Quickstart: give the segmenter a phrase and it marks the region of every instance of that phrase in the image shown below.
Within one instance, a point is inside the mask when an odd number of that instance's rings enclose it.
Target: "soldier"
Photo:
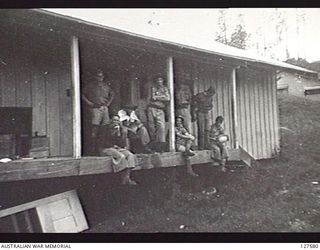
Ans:
[[[192,166],[190,162],[189,157],[193,156],[196,154],[195,153],[191,151],[191,145],[195,138],[194,136],[190,134],[188,130],[184,127],[184,120],[182,116],[177,116],[176,119],[175,133],[176,145],[176,150],[179,152],[183,152],[185,157],[186,157],[187,163],[187,173],[191,175],[192,176],[198,176],[193,170]]]
[[[99,151],[101,156],[111,156],[112,160],[113,172],[121,172],[121,184],[136,185],[137,183],[131,179],[131,169],[134,168],[136,163],[134,154],[128,150],[127,143],[127,131],[125,127],[121,124],[119,115],[114,115],[111,120],[111,123],[105,126],[101,130],[101,134]]]
[[[191,81],[185,81],[178,85],[176,92],[175,98],[176,110],[176,114],[182,116],[184,120],[184,124],[188,131],[191,132],[192,130],[191,111],[190,104],[191,106],[192,94],[190,89],[191,83]]]
[[[97,136],[100,126],[104,126],[110,122],[109,111],[109,107],[113,100],[114,96],[114,91],[110,88],[111,83],[109,81],[105,81],[103,72],[100,70],[98,70],[93,82],[85,87],[84,92],[82,95],[82,99],[89,108],[91,115],[91,122],[92,126],[91,131],[92,146],[94,151],[96,151],[96,145],[97,147],[96,140]]]
[[[152,135],[153,143],[156,147],[156,151],[162,152],[165,151],[166,143],[165,116],[165,112],[166,104],[170,101],[170,97],[168,88],[164,84],[164,79],[161,77],[157,77],[155,80],[155,85],[156,86],[152,87],[151,100],[148,106],[148,124],[151,137]]]
[[[209,111],[212,110],[213,106],[213,97],[216,93],[214,88],[210,86],[210,88],[203,92],[201,92],[194,96],[192,101],[193,111],[196,115],[196,119],[198,120],[198,131],[199,145],[199,149],[202,150],[207,148],[208,144],[207,137],[208,139],[208,133],[210,129],[209,116]]]
[[[130,150],[134,153],[145,153],[149,154],[154,152],[149,148],[150,138],[150,137],[147,129],[136,114],[135,109],[136,108],[131,105],[127,105],[129,106],[119,111],[118,114],[120,116],[120,120],[128,131],[128,137],[130,144]]]
[[[224,129],[222,125],[224,121],[224,119],[222,116],[218,116],[216,119],[214,124],[212,124],[209,136],[209,146],[212,151],[212,157],[213,159],[218,161],[220,164],[222,171],[226,171],[225,165],[229,155],[225,144],[229,139],[229,138],[225,133]]]

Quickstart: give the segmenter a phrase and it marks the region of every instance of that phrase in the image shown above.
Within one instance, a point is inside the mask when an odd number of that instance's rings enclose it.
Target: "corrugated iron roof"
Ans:
[[[97,25],[106,29],[115,31],[129,35],[138,37],[159,42],[161,43],[165,43],[177,46],[207,53],[236,59],[251,62],[260,63],[293,70],[310,73],[317,73],[317,72],[293,65],[272,59],[260,56],[256,54],[249,51],[240,49],[207,39],[202,38],[197,36],[191,37],[193,38],[183,36],[179,37],[178,32],[173,36],[169,34],[165,33],[153,33],[152,35],[148,34],[148,35],[140,33],[130,31],[130,26],[127,30],[122,30],[112,27],[108,26],[104,19],[92,19],[87,16],[82,15],[83,12],[75,13],[73,9],[72,13],[67,11],[69,10],[63,9],[63,11],[46,9],[47,10],[36,10],[44,13],[57,15],[63,18],[70,18],[76,21],[81,21],[87,24],[92,25]],[[94,10],[87,9],[92,12],[92,16],[95,16]]]

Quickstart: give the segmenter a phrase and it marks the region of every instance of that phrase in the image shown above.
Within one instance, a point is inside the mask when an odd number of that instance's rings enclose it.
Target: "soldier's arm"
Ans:
[[[191,138],[187,135],[182,134],[182,133],[177,130],[175,132],[176,137],[178,137],[184,139],[189,139]]]
[[[83,101],[90,107],[94,107],[94,103],[89,100],[83,93],[81,96]]]
[[[109,95],[110,93],[110,100],[108,101],[107,106],[109,106],[112,102],[114,98],[115,94],[113,90],[110,88],[109,92],[110,90]]]
[[[165,87],[164,92],[163,94],[158,94],[157,96],[156,91],[153,91],[153,99],[157,101],[170,101],[170,97],[169,92],[167,88],[166,89]]]
[[[217,135],[217,129],[212,125],[211,129],[209,133],[209,139],[214,141],[218,141],[216,140],[218,139],[216,133]]]

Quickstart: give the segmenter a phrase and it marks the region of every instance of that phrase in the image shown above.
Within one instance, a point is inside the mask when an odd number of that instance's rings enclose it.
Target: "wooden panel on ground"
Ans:
[[[35,208],[38,216],[41,227],[41,231],[45,233],[76,233],[88,229],[88,225],[83,211],[81,205],[80,201],[77,195],[76,190],[66,192],[42,199],[26,203],[21,205],[6,209],[0,211],[0,218],[11,216],[16,220],[16,214],[22,212],[30,210]],[[31,217],[27,216],[27,225],[29,229],[32,224]],[[13,220],[15,231],[20,231],[21,228],[17,227],[17,223]]]

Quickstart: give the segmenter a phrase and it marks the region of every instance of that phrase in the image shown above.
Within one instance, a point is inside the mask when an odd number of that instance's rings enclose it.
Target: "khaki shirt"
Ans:
[[[105,83],[95,83],[95,84],[87,86],[84,90],[84,94],[87,99],[95,104],[106,106],[110,102],[111,98],[114,94],[114,92],[111,88],[110,86],[109,86]]]
[[[205,112],[210,111],[213,107],[213,97],[211,96],[206,95],[204,92],[200,92],[202,93],[199,93],[193,97],[193,101],[194,107],[195,107],[201,112]]]
[[[176,104],[177,108],[188,108],[189,104],[190,105],[192,97],[191,92],[189,87],[185,85],[181,85],[180,87],[181,88],[176,91],[175,101],[176,99]]]
[[[213,124],[211,127],[211,128],[210,132],[209,137],[214,140],[218,140],[218,137],[221,135],[225,134],[224,128],[221,126],[218,127],[216,124]]]
[[[186,128],[182,127],[180,127],[176,126],[175,129],[176,144],[184,144],[186,140],[186,139],[180,137],[176,134],[186,135],[189,134],[188,130]]]
[[[154,106],[160,109],[164,109],[166,105],[165,106],[165,102],[170,101],[170,97],[168,88],[164,86],[162,88],[152,87],[152,93],[150,105],[153,106]]]

